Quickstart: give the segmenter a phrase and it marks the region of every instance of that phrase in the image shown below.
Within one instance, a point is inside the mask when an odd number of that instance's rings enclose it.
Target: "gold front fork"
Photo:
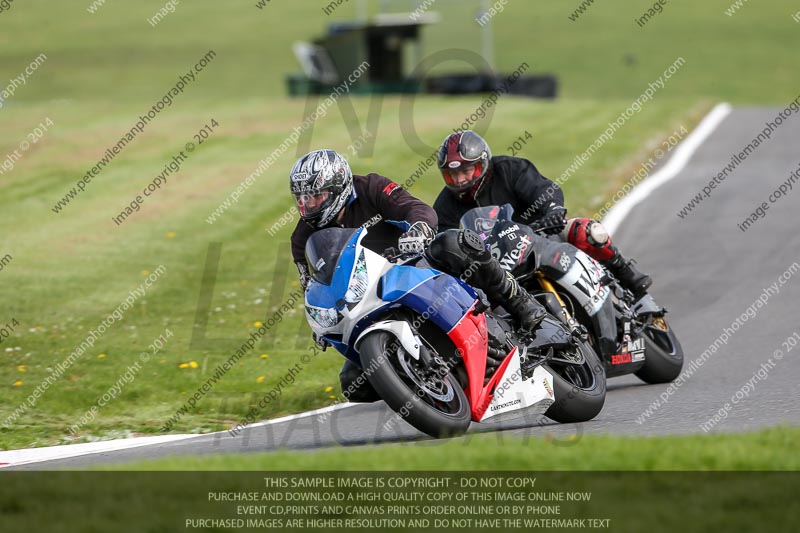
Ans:
[[[574,318],[571,316],[565,303],[560,296],[551,282],[546,278],[542,272],[535,272],[542,289],[554,295],[560,306],[568,325],[574,330],[578,325]]]

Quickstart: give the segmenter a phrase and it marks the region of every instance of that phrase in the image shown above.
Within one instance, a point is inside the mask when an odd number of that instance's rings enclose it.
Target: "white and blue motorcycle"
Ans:
[[[604,369],[591,345],[569,332],[569,328],[549,314],[532,336],[522,338],[514,329],[512,319],[500,310],[490,311],[473,288],[457,278],[431,268],[416,266],[421,256],[396,256],[376,253],[361,245],[368,229],[329,228],[312,234],[306,246],[306,257],[312,278],[305,293],[306,317],[315,334],[365,371],[366,378],[387,405],[418,430],[438,438],[465,433],[471,423],[543,414],[558,422],[578,422],[592,419],[601,411],[605,399],[606,381]]]

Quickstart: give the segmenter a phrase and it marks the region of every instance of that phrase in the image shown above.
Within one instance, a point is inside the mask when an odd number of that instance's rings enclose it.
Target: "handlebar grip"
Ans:
[[[391,262],[400,256],[399,250],[398,250],[394,247],[389,247],[384,250],[382,254],[384,258]]]
[[[536,222],[532,223],[528,225],[533,229],[534,232],[539,233],[544,231],[545,230],[557,227],[557,225],[553,224],[540,224]],[[566,219],[563,221],[566,222]]]

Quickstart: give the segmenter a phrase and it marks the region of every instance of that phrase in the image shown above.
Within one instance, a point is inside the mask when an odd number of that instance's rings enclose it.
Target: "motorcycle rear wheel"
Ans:
[[[366,335],[360,345],[361,362],[370,383],[389,407],[410,424],[419,430],[435,438],[443,438],[457,436],[466,432],[471,422],[470,406],[465,393],[453,375],[449,372],[442,378],[429,379],[427,384],[421,375],[423,370],[421,364],[403,350],[393,335],[385,331],[377,330]]]

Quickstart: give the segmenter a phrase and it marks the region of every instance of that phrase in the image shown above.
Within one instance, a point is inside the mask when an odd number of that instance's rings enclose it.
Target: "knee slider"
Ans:
[[[475,232],[468,229],[464,229],[458,233],[458,244],[462,251],[470,257],[476,259],[487,259],[487,250],[482,238]]]
[[[437,235],[427,249],[426,256],[433,267],[446,272],[459,272],[468,266],[471,262],[459,244],[459,230],[451,229]]]
[[[595,246],[601,247],[610,244],[610,236],[604,225],[600,222],[594,220],[590,220],[586,231],[589,242]]]

